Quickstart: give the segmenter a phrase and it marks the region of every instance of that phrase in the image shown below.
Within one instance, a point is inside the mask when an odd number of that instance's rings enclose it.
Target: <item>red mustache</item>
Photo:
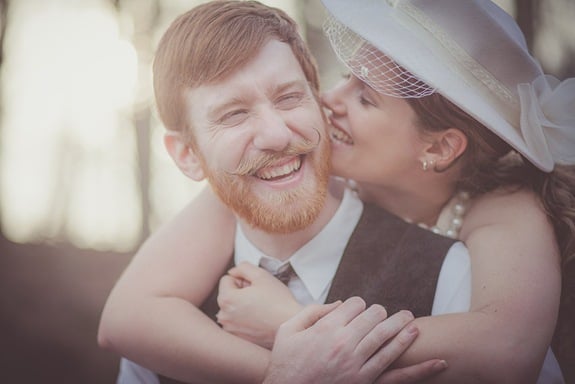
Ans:
[[[245,176],[254,175],[258,170],[275,164],[287,157],[299,156],[307,154],[313,151],[319,144],[321,140],[321,133],[315,127],[314,130],[317,134],[317,139],[315,142],[304,138],[294,143],[290,143],[284,150],[277,152],[267,152],[255,158],[250,158],[242,159],[237,168],[229,173],[238,176]]]

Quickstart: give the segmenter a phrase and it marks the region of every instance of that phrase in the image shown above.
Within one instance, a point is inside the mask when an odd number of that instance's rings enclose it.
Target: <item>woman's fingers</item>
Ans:
[[[248,262],[243,261],[236,266],[230,269],[228,272],[229,275],[239,279],[241,279],[252,282],[263,275],[271,275],[267,271]]]
[[[240,280],[228,275],[224,275],[224,276],[220,278],[218,290],[219,290],[219,296],[223,295],[221,294],[226,294],[233,291],[238,289],[241,288],[241,284]]]
[[[445,360],[433,359],[424,362],[403,368],[398,369],[394,369],[387,371],[376,380],[373,384],[404,384],[417,383],[432,377],[445,370],[448,366],[447,362]]]

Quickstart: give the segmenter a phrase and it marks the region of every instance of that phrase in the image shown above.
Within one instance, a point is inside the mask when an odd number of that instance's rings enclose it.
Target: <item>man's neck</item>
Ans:
[[[246,238],[264,254],[282,261],[287,259],[299,249],[317,235],[332,218],[337,210],[341,202],[341,196],[336,196],[332,193],[328,193],[323,207],[315,221],[307,227],[298,231],[286,234],[279,234],[266,232],[260,229],[255,228],[238,219]]]

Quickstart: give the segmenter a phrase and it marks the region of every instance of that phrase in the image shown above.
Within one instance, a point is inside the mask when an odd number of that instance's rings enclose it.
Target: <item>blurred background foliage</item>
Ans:
[[[170,21],[197,1],[180,0],[2,0],[2,114],[0,130],[0,229],[6,238],[18,243],[69,243],[82,248],[131,252],[157,227],[193,197],[202,184],[190,182],[173,165],[162,147],[162,128],[155,113],[151,85],[151,63],[156,42]],[[574,1],[507,0],[499,3],[518,18],[534,51],[548,71],[562,78],[575,71]],[[318,0],[278,0],[267,2],[285,9],[298,20],[317,57],[325,86],[337,76],[339,69],[321,33],[323,10]]]
[[[193,182],[181,175],[164,151],[161,140],[163,129],[154,110],[151,82],[151,64],[156,43],[171,19],[201,1],[185,0],[0,0],[0,338],[4,347],[0,357],[0,382],[37,383],[95,383],[114,382],[118,357],[97,348],[95,339],[99,313],[108,292],[135,250],[148,235],[194,197],[203,184]],[[562,78],[575,75],[575,0],[501,0],[496,2],[517,18],[534,53],[548,72]],[[321,32],[323,9],[319,0],[269,0],[264,2],[284,9],[298,21],[318,61],[324,87],[329,87],[343,74]]]

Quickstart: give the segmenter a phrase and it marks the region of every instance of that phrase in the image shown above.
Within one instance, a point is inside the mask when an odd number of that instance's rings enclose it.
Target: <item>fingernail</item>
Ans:
[[[401,312],[406,316],[412,319],[414,319],[414,316],[411,311],[407,310],[403,310],[399,311]]]
[[[418,332],[418,328],[413,324],[411,323],[406,326],[406,331],[410,334],[417,334]]]
[[[447,368],[448,366],[447,362],[444,360],[439,360],[434,364],[434,368],[439,369],[437,370],[442,370]]]

